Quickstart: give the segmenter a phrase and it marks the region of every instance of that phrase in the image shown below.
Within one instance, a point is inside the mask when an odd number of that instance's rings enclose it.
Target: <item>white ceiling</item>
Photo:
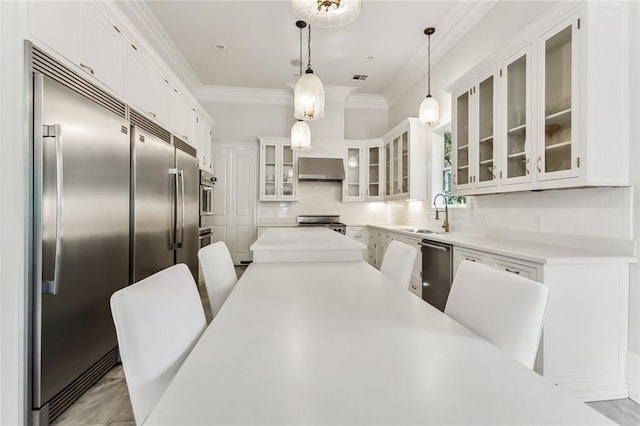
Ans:
[[[146,2],[149,8],[203,85],[282,89],[297,80],[298,66],[291,63],[299,58],[299,31],[295,26],[296,18],[292,12],[289,0],[235,1],[172,1],[155,0]],[[452,29],[452,15],[461,11],[460,4],[478,2],[441,1],[363,0],[362,13],[355,22],[345,27],[333,29],[312,28],[312,68],[325,85],[358,87],[358,93],[381,94],[418,59],[426,60],[426,37],[423,33],[424,28],[445,23],[445,28]],[[437,31],[432,37],[432,47],[434,51],[440,39],[452,37]],[[352,80],[353,74],[364,74],[369,76],[366,81]],[[303,61],[306,65],[306,33],[305,29]],[[223,51],[215,47],[219,44],[227,46]]]

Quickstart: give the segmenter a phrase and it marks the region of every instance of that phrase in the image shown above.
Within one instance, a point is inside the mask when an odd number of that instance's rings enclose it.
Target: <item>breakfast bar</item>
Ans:
[[[260,263],[250,265],[221,309],[193,349],[146,421],[145,425],[247,424],[614,424],[608,419],[509,357],[497,348],[402,288],[367,263],[360,262]]]
[[[366,258],[367,245],[346,237],[339,233],[326,228],[293,228],[275,228],[269,229],[261,236],[255,242],[250,248],[253,253],[253,262],[257,263],[286,262],[320,262],[343,261],[362,261]]]

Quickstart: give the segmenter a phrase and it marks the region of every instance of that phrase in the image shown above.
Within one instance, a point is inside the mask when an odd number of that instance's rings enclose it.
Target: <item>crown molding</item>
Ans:
[[[117,1],[116,3],[120,10],[137,30],[147,41],[160,57],[176,75],[190,91],[194,92],[202,83],[152,12],[145,1]]]
[[[353,93],[347,100],[345,104],[345,109],[365,109],[388,110],[388,104],[386,98],[382,95],[376,94],[362,93]]]
[[[195,91],[196,98],[201,102],[233,103],[246,104],[273,105],[279,105],[284,106],[293,104],[293,96],[292,91],[285,89],[272,89],[228,86],[202,85]]]
[[[289,88],[277,89],[254,88],[244,87],[202,85],[195,92],[196,98],[201,102],[233,103],[266,105],[287,106],[293,105],[293,84],[289,84]],[[345,86],[325,86],[325,101],[332,102],[345,103],[345,108],[376,109],[387,109],[386,99],[381,95],[352,93],[358,88]]]
[[[432,67],[465,35],[472,29],[474,25],[494,7],[498,0],[486,0],[488,1],[465,2],[458,2],[437,27],[437,41],[431,50],[431,63]],[[428,42],[426,39],[422,46],[403,68],[392,80],[383,93],[390,107],[404,95],[411,86],[425,77],[427,73],[427,58],[426,54]]]

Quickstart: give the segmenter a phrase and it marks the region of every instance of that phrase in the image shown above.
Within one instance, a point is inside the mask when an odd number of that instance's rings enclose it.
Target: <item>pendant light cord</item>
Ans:
[[[299,56],[299,77],[303,76],[302,75],[302,64],[303,56],[302,52],[303,46],[303,28],[299,28],[300,37]]]
[[[430,89],[430,64],[431,66],[430,59],[430,39],[431,35],[429,33],[428,38],[428,90],[427,97],[429,97],[431,96]]]
[[[307,72],[311,72],[312,74],[311,63],[311,26],[309,23],[308,28],[308,61]]]

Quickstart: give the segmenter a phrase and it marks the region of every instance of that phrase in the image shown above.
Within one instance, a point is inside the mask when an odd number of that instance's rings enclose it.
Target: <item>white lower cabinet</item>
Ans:
[[[369,233],[366,226],[347,226],[346,236],[367,245],[367,250],[366,255],[364,260],[371,264],[371,258],[370,254],[371,252],[369,244]]]
[[[482,251],[456,247],[454,249],[454,276],[461,261],[468,260],[478,262],[546,284],[550,290],[550,297],[547,309],[544,328],[534,369],[559,387],[586,401],[627,398],[628,392],[625,376],[625,358],[627,349],[629,264],[609,262],[604,258],[593,260],[545,263],[541,264]]]

